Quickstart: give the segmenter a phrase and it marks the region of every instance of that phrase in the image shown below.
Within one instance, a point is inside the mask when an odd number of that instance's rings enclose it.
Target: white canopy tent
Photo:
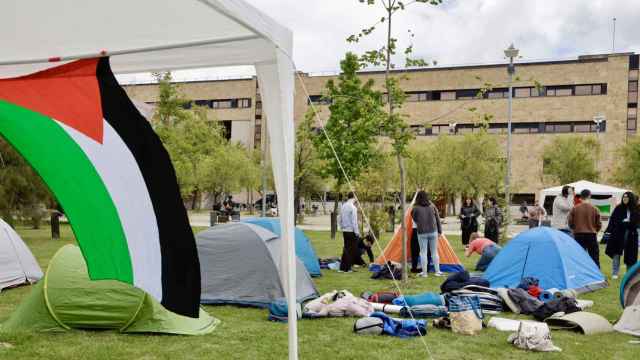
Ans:
[[[621,201],[622,195],[629,190],[619,188],[607,185],[594,183],[586,180],[581,180],[576,182],[564,185],[543,189],[540,193],[540,204],[545,204],[545,197],[554,197],[561,194],[562,188],[567,185],[575,188],[577,194],[586,189],[590,190],[592,195],[603,196],[609,196],[609,199],[603,199],[598,201],[594,200],[595,201],[594,205],[599,206],[605,206],[604,201],[612,208]]]
[[[17,76],[59,65],[72,60],[110,55],[112,69],[117,74],[236,65],[255,65],[267,122],[276,190],[278,194],[283,242],[282,254],[283,282],[286,286],[289,305],[289,359],[297,358],[296,288],[294,232],[293,217],[294,136],[293,109],[294,70],[291,58],[293,33],[242,0],[117,0],[105,1],[43,0],[5,0],[0,5],[0,78]]]

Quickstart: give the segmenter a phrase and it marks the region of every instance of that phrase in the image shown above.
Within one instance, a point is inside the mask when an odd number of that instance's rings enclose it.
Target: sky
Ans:
[[[575,58],[579,55],[612,52],[613,18],[616,17],[615,52],[640,51],[640,0],[444,0],[442,5],[435,6],[416,3],[408,6],[406,11],[394,15],[394,36],[398,38],[400,49],[413,43],[414,55],[439,66],[505,62],[503,51],[511,42],[520,50],[521,61]],[[245,0],[294,32],[294,59],[298,70],[313,73],[335,72],[339,67],[339,60],[348,51],[359,53],[380,47],[384,43],[385,29],[380,26],[367,39],[356,45],[346,43],[346,38],[361,29],[377,23],[383,15],[379,2],[374,6],[368,6],[356,0]],[[191,80],[235,77],[255,74],[251,66],[215,69],[182,71],[174,74],[177,80]],[[132,81],[144,80],[145,76],[130,76]],[[401,67],[405,61],[399,57],[396,62]],[[409,38],[409,29],[416,35]]]

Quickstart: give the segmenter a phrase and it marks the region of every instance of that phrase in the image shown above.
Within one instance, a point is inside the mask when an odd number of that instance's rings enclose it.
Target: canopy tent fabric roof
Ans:
[[[602,184],[599,184],[584,180],[581,180],[576,182],[564,185],[543,189],[540,194],[541,203],[544,203],[544,198],[547,196],[556,196],[560,194],[562,190],[563,186],[571,186],[575,188],[577,193],[585,189],[591,190],[592,195],[611,195],[619,202],[623,194],[629,190],[624,189]]]
[[[295,256],[293,210],[293,148],[294,144],[293,107],[294,72],[292,61],[292,33],[242,0],[139,0],[135,1],[117,0],[106,2],[81,2],[70,0],[37,1],[33,0],[11,0],[2,2],[0,14],[0,47],[7,50],[0,55],[0,78],[15,77],[54,66],[66,61],[110,55],[112,68],[115,73],[126,73],[236,65],[255,65],[258,78],[268,130],[276,190],[278,194],[282,229],[282,274],[289,303],[289,336],[290,358],[297,358],[295,299]]]

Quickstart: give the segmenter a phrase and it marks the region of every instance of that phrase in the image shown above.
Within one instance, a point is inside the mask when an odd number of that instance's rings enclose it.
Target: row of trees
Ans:
[[[155,74],[159,85],[159,101],[152,121],[155,130],[162,140],[170,155],[175,169],[183,199],[189,202],[192,210],[198,208],[203,196],[209,196],[214,204],[222,200],[220,196],[245,190],[250,191],[260,191],[262,169],[260,165],[260,154],[254,150],[248,149],[241,144],[228,141],[223,128],[219,123],[210,117],[206,108],[200,107],[185,110],[184,106],[188,101],[182,95],[176,85],[172,83],[170,73]]]

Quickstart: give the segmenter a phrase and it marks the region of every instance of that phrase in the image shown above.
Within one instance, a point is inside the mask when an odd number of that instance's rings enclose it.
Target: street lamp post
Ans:
[[[513,87],[513,75],[515,72],[514,58],[518,56],[519,50],[515,48],[512,43],[504,52],[505,56],[510,60],[507,68],[509,77],[508,111],[507,142],[507,168],[505,182],[505,190],[506,212],[505,216],[506,222],[505,231],[507,238],[509,234],[509,224],[511,220],[510,213],[510,189],[511,167],[511,148],[512,126],[512,109]]]

